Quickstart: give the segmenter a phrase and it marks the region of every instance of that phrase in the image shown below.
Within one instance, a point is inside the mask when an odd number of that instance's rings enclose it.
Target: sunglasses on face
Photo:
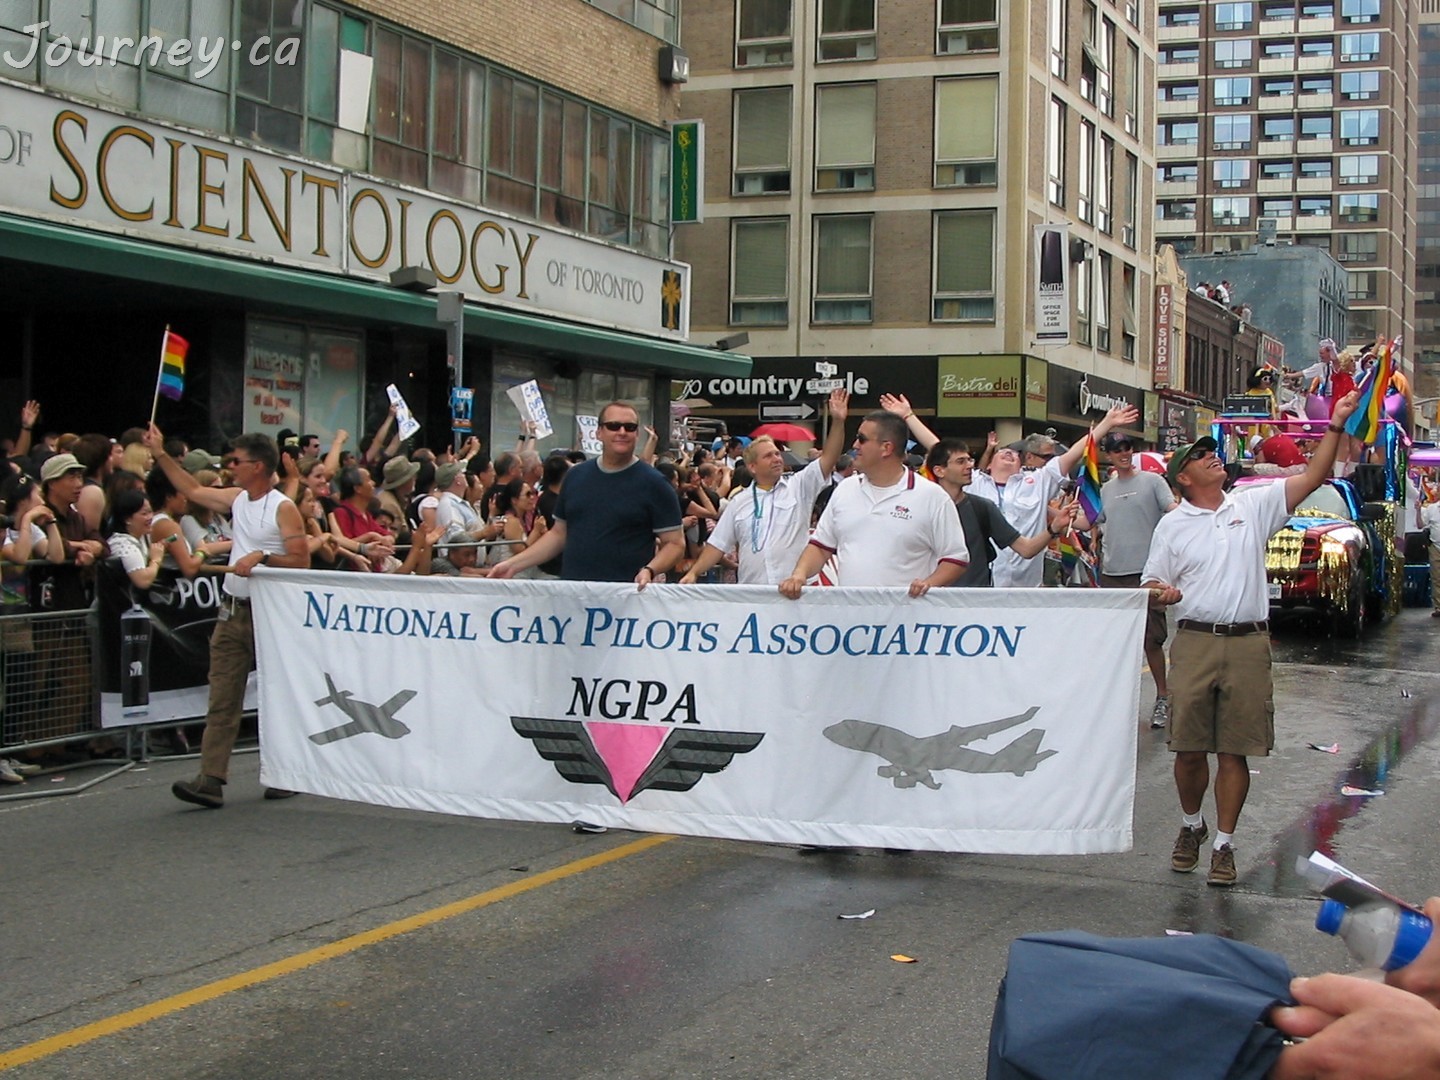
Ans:
[[[600,426],[609,431],[614,432],[624,431],[628,433],[634,433],[638,431],[639,424],[635,422],[605,421]]]
[[[863,445],[871,441],[882,442],[886,442],[890,441],[873,436],[869,436],[861,433],[855,436],[855,442]]]

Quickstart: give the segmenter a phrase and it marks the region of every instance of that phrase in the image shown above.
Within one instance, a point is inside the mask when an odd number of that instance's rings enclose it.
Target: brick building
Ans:
[[[993,427],[1006,439],[1050,426],[1073,438],[1118,399],[1144,407],[1146,437],[1156,438],[1156,398],[1150,392],[1154,95],[1153,6],[1125,0],[885,0],[726,0],[686,8],[684,42],[692,64],[680,112],[706,122],[705,221],[677,227],[676,252],[694,267],[692,325],[697,338],[747,332],[757,377],[742,383],[696,379],[686,389],[741,430],[755,423],[762,398],[818,396],[804,388],[822,361],[857,390],[856,408],[874,407],[881,391],[902,392],[943,431],[978,437]],[[1069,344],[1037,343],[1038,225],[1066,226],[1054,263],[1068,279],[1068,307],[1057,315]]]
[[[541,446],[576,442],[576,420],[616,396],[636,400],[648,420],[676,374],[744,375],[748,361],[688,344],[689,268],[669,258],[668,128],[679,100],[658,59],[677,38],[678,0],[544,0],[439,4],[410,0],[140,0],[76,4],[36,0],[0,6],[0,306],[12,334],[11,362],[0,373],[0,415],[10,416],[24,397],[40,398],[51,426],[112,431],[146,419],[166,323],[192,342],[185,401],[161,407],[161,425],[210,446],[243,430],[351,431],[355,444],[385,416],[387,383],[397,384],[422,421],[421,443],[449,442],[447,345],[426,280],[463,295],[464,383],[475,390],[475,427],[488,446],[508,446],[519,423],[505,390],[538,378],[556,433]],[[421,292],[394,287],[396,279],[412,278]]]

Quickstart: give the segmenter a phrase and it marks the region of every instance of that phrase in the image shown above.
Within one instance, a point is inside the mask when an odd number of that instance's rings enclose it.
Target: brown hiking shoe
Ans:
[[[212,809],[222,808],[224,802],[222,782],[214,777],[199,775],[193,780],[175,782],[172,786],[172,794],[180,800]]]
[[[1234,857],[1234,850],[1231,845],[1225,844],[1220,848],[1213,851],[1210,870],[1206,883],[1211,886],[1224,887],[1232,886],[1236,883],[1237,875]]]
[[[1208,838],[1208,826],[1202,821],[1197,830],[1183,825],[1172,849],[1171,869],[1180,873],[1190,873],[1198,866],[1200,845]]]

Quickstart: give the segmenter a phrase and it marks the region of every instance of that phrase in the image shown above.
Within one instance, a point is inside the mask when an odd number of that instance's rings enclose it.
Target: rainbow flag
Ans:
[[[1075,478],[1077,482],[1077,493],[1082,511],[1091,522],[1095,522],[1101,511],[1101,478],[1097,445],[1093,435],[1087,435],[1086,447]]]
[[[1360,390],[1359,406],[1345,424],[1346,432],[1368,444],[1374,443],[1380,431],[1380,422],[1383,416],[1384,401],[1393,373],[1393,352],[1400,342],[1398,338],[1382,347],[1368,379]]]
[[[177,334],[166,329],[162,350],[162,361],[157,393],[177,401],[182,398],[184,386],[185,362],[189,347],[188,341]]]

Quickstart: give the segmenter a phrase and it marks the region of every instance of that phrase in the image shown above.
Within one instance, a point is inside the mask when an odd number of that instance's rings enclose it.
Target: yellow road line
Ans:
[[[32,1062],[249,987],[255,986],[398,936],[450,919],[645,851],[675,838],[667,835],[653,835],[373,929],[160,1000],[11,1050],[0,1053],[0,1071]]]

